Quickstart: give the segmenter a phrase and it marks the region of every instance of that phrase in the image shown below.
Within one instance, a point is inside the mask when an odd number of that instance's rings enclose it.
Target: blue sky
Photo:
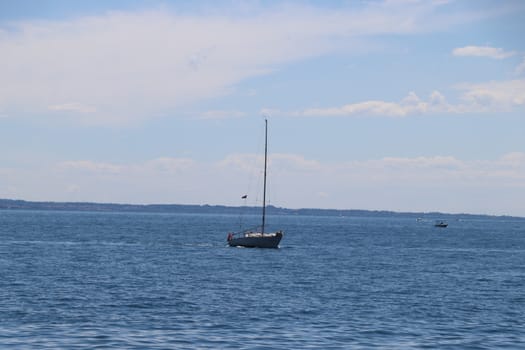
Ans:
[[[525,4],[520,1],[200,1],[20,1],[0,1],[0,198],[35,200],[242,205],[240,197],[248,192],[251,205],[260,204],[262,137],[265,115],[270,121],[270,143],[269,196],[272,205],[294,208],[333,208],[525,215]]]

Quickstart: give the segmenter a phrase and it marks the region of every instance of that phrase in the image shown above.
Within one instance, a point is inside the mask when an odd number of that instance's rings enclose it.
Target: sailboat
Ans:
[[[262,224],[260,229],[251,230],[247,230],[235,233],[228,233],[227,239],[228,245],[234,247],[241,246],[239,247],[274,248],[278,248],[280,242],[283,236],[283,231],[281,230],[274,232],[265,232],[266,202],[266,189],[267,167],[267,159],[268,123],[265,118],[265,142],[264,165],[264,178],[263,193],[262,216]]]

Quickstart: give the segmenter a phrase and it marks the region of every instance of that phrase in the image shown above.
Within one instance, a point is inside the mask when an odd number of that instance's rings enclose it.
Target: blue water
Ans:
[[[417,222],[412,218],[378,218],[285,216],[268,218],[286,232],[278,250],[231,248],[226,246],[226,233],[237,225],[239,217],[224,215],[205,215],[23,211],[0,211],[0,347],[18,349],[83,349],[87,348],[148,349],[350,349],[384,348],[389,349],[491,349],[506,348],[525,349],[525,220],[504,220],[498,219],[451,221],[446,229],[434,228],[430,221]]]

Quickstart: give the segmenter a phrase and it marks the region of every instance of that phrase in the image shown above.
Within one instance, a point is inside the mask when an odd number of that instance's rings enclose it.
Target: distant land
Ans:
[[[217,205],[154,204],[127,204],[105,203],[81,202],[45,202],[7,199],[0,199],[0,210],[39,210],[64,211],[120,212],[166,213],[209,214],[228,214],[237,215],[241,212],[244,214],[260,214],[261,207],[241,207]],[[429,219],[478,219],[489,218],[516,219],[524,219],[519,217],[505,216],[497,216],[477,214],[455,214],[435,212],[407,212],[381,211],[353,209],[315,209],[311,208],[291,209],[272,206],[270,204],[265,212],[270,215],[292,215],[315,216],[378,217],[409,217]]]

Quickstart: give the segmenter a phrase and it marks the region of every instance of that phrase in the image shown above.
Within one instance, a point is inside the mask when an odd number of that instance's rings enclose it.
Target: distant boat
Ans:
[[[440,227],[444,228],[448,226],[448,223],[444,221],[436,221],[434,225],[436,227]]]
[[[265,119],[265,143],[264,166],[263,204],[262,207],[262,224],[260,228],[261,229],[247,230],[235,233],[229,232],[227,238],[228,245],[234,247],[239,246],[243,247],[270,248],[277,248],[283,236],[283,231],[281,230],[274,232],[265,232],[266,201],[266,188],[267,166],[267,151],[268,129],[268,123]]]

